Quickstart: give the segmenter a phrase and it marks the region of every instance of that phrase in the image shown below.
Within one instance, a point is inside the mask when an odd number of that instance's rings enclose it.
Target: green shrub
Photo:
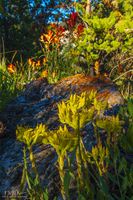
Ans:
[[[90,14],[86,14],[81,4],[77,3],[77,9],[80,14],[82,19],[86,26],[84,33],[81,40],[79,40],[75,49],[80,54],[84,56],[88,64],[88,67],[94,66],[95,61],[99,61],[101,68],[113,68],[111,60],[116,57],[117,59],[117,63],[121,62],[124,57],[128,58],[132,50],[133,40],[132,36],[133,30],[133,26],[132,22],[133,16],[133,4],[132,0],[116,0],[114,5],[111,1],[108,1],[109,5],[104,1],[100,0],[98,1],[91,1],[92,10]]]

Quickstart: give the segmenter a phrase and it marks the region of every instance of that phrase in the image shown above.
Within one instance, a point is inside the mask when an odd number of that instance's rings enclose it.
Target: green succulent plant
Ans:
[[[58,106],[58,111],[59,118],[61,122],[69,125],[70,126],[75,130],[79,128],[79,129],[83,128],[85,124],[93,119],[95,113],[95,109],[93,105],[94,103],[94,99],[96,96],[96,92],[92,91],[90,94],[84,93],[83,93],[79,96],[75,94],[70,96],[70,98],[68,101],[59,103]]]
[[[88,199],[88,197],[93,200],[96,191],[98,195],[95,199],[107,199],[115,197],[116,194],[110,194],[110,184],[117,188],[118,195],[126,197],[131,195],[127,193],[127,189],[131,190],[132,185],[131,172],[132,167],[128,168],[128,164],[126,160],[120,158],[121,155],[118,146],[120,145],[129,152],[131,152],[132,134],[132,113],[132,100],[127,101],[127,108],[123,107],[120,114],[116,116],[104,116],[103,112],[108,106],[106,102],[101,102],[97,100],[96,94],[93,90],[90,94],[86,93],[71,95],[69,99],[58,104],[58,110],[59,120],[64,124],[53,130],[48,130],[46,126],[41,124],[36,126],[35,128],[17,127],[16,135],[18,140],[25,143],[27,146],[29,151],[29,155],[33,170],[36,175],[37,187],[39,182],[39,177],[35,163],[35,158],[32,150],[32,146],[37,143],[50,144],[55,150],[57,154],[57,166],[61,182],[61,193],[64,200],[71,199],[69,195],[69,188],[70,180],[73,179],[76,181],[76,188],[78,192],[78,198]],[[81,130],[88,121],[92,121],[98,137],[96,137],[96,145],[92,147],[90,152],[86,150],[81,134]],[[122,120],[125,114],[129,126],[126,135],[123,132],[121,118]],[[24,175],[27,177],[27,165],[25,164],[23,179],[22,181],[23,185],[25,180]],[[104,130],[103,134],[105,134],[105,140],[102,139],[101,131],[99,133],[99,128]],[[29,178],[27,178],[28,186],[31,190],[32,186]],[[76,168],[74,172],[72,170],[73,163]],[[115,174],[113,175],[109,172],[113,170]],[[94,187],[91,181],[92,179],[94,183]],[[70,155],[74,156],[73,160]]]
[[[37,143],[41,143],[42,139],[47,132],[45,131],[47,130],[45,125],[41,124],[38,125],[34,128],[29,128],[21,126],[18,126],[16,130],[16,136],[19,141],[24,143],[29,147],[35,145]]]

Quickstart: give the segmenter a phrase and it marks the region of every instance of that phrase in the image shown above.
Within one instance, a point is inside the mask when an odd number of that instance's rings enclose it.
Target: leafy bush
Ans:
[[[130,0],[121,0],[110,2],[112,1],[108,1],[108,5],[105,1],[98,0],[100,1],[91,1],[92,9],[91,13],[87,14],[83,8],[82,4],[77,3],[77,9],[80,14],[81,12],[81,17],[86,26],[84,29],[84,33],[82,38],[77,45],[76,49],[80,54],[84,56],[88,64],[88,67],[94,66],[95,61],[99,60],[100,66],[108,68],[110,64],[111,64],[112,57],[116,57],[119,53],[119,61],[117,56],[117,62],[121,62],[121,57],[123,54],[127,57],[129,56],[132,50],[133,41],[132,37],[133,27],[132,23],[133,11],[133,2]]]

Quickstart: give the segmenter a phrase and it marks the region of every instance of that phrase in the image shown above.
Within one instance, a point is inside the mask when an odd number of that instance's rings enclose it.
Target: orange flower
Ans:
[[[48,75],[48,70],[44,70],[43,72],[42,70],[41,76],[43,77],[47,77]]]
[[[59,38],[58,37],[54,37],[52,41],[53,44],[55,44],[59,43]]]
[[[36,63],[36,67],[40,67],[41,63],[39,59]]]
[[[36,66],[36,62],[34,61],[32,61],[32,65],[30,65],[34,68]]]
[[[43,35],[43,41],[45,41],[49,43],[52,41],[53,37],[53,31],[49,30],[47,34],[43,34],[42,37]]]
[[[41,65],[39,60],[37,61],[36,61],[31,58],[28,59],[28,64],[34,68],[40,66]]]
[[[44,65],[47,61],[47,58],[45,56],[43,59],[43,63]]]
[[[63,26],[59,26],[55,24],[51,24],[51,29],[53,30],[48,30],[47,34],[42,34],[40,37],[40,41],[44,43],[45,43],[45,48],[49,50],[51,50],[52,45],[58,44],[57,45],[57,47],[60,47],[60,41],[61,37],[65,34],[64,33],[65,30]]]
[[[57,28],[57,25],[54,23],[53,23],[49,26],[52,26],[50,27],[54,29]]]
[[[9,73],[12,74],[16,72],[16,68],[14,64],[8,64],[7,68]]]
[[[32,65],[33,60],[30,58],[28,60],[28,64],[31,65]]]
[[[45,36],[44,38],[44,34],[43,33],[40,37],[40,41],[43,42],[44,42]]]

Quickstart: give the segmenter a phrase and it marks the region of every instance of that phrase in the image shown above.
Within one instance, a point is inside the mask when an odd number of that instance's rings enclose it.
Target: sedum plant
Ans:
[[[107,173],[108,169],[109,152],[108,148],[103,146],[100,140],[99,140],[97,145],[93,147],[92,146],[92,150],[90,154],[94,161],[96,165],[100,176],[101,176],[106,173]]]
[[[62,102],[58,104],[59,116],[60,121],[63,123],[65,123],[72,127],[75,130],[79,128],[79,129],[83,128],[86,123],[90,121],[91,121],[94,116],[94,112],[95,110],[93,104],[94,99],[96,96],[96,92],[91,92],[90,95],[85,94],[87,93],[82,93],[81,96],[79,96],[75,94],[70,96],[70,99],[66,102]]]
[[[131,197],[130,192],[127,194],[128,188],[131,192],[132,184],[132,167],[129,167],[128,163],[125,159],[121,159],[121,153],[118,147],[121,142],[121,138],[123,138],[123,131],[121,126],[121,122],[118,116],[114,117],[104,117],[101,113],[107,108],[107,104],[99,102],[96,97],[96,92],[92,91],[90,94],[84,93],[80,95],[71,95],[69,99],[58,104],[58,110],[59,120],[63,123],[57,130],[48,130],[45,125],[40,124],[33,128],[18,127],[16,134],[18,140],[25,143],[27,145],[30,155],[30,160],[32,164],[32,168],[39,183],[39,176],[35,164],[35,159],[31,147],[37,143],[50,144],[55,150],[58,156],[57,160],[59,173],[61,182],[61,193],[63,199],[70,199],[70,181],[74,179],[76,185],[77,199],[97,199],[95,200],[104,199],[119,199],[119,196],[127,199]],[[87,151],[84,145],[81,135],[81,130],[89,121],[92,121],[96,132],[96,143],[90,152]],[[131,106],[133,102],[129,101],[128,107],[128,111],[132,116]],[[104,130],[103,134],[107,137],[103,140],[98,128]],[[22,178],[23,186],[25,179],[29,183],[28,174],[26,179]],[[117,192],[115,195],[114,192],[111,188],[112,186]],[[32,185],[28,183],[28,187],[32,189]],[[74,164],[76,168],[73,172],[73,164]],[[36,186],[33,190],[33,194],[35,194]],[[25,163],[25,171],[28,169]],[[114,174],[111,174],[113,170]]]
[[[33,197],[35,194],[38,196],[36,193],[36,189],[38,186],[38,191],[40,191],[40,196],[44,194],[43,193],[41,189],[40,183],[39,176],[36,166],[35,159],[33,152],[33,145],[37,144],[35,143],[40,143],[42,139],[42,135],[43,131],[45,134],[46,130],[46,126],[41,124],[39,125],[38,125],[34,128],[28,128],[26,127],[18,126],[16,132],[16,136],[19,141],[24,143],[25,145],[23,152],[24,156],[24,165],[22,178],[20,186],[20,193],[23,191],[24,185],[26,181],[27,181],[29,189],[29,195]],[[26,157],[26,152],[28,148],[29,154],[29,158],[31,163],[32,169],[34,173],[35,177],[35,179],[33,182],[29,177],[27,164]]]
[[[58,156],[58,167],[61,180],[62,183],[61,188],[61,192],[64,199],[65,199],[65,193],[63,185],[64,178],[65,174],[64,167],[64,163],[67,153],[68,152],[72,152],[77,144],[77,139],[76,135],[70,133],[65,125],[62,129],[62,127],[59,127],[59,129],[54,131],[49,131],[47,130],[45,125],[39,124],[41,125],[37,125],[36,128],[32,128],[18,127],[16,133],[17,139],[22,142],[26,144],[28,148],[29,152],[29,156],[32,166],[32,168],[36,176],[37,181],[39,182],[39,176],[36,168],[34,155],[32,149],[33,145],[34,145],[37,143],[49,144],[54,147]]]
[[[96,92],[92,91],[91,90],[90,94],[85,93],[85,92],[80,95],[75,94],[70,96],[70,99],[65,102],[58,103],[58,110],[59,120],[64,124],[64,128],[60,126],[57,130],[48,131],[45,125],[40,124],[35,127],[37,128],[32,128],[18,127],[16,133],[18,141],[24,142],[27,146],[30,153],[30,160],[32,164],[32,168],[37,176],[38,177],[37,171],[35,165],[35,161],[34,156],[32,152],[32,146],[37,143],[49,144],[54,147],[58,156],[58,168],[60,176],[61,182],[61,192],[64,199],[66,199],[65,189],[63,183],[64,185],[65,172],[64,165],[65,159],[68,159],[68,154],[75,150],[76,154],[77,171],[78,175],[77,182],[79,190],[80,192],[85,185],[83,180],[86,172],[87,172],[87,157],[89,156],[84,146],[80,133],[81,128],[83,128],[86,123],[93,120],[94,115],[98,114],[100,110],[100,105],[101,105],[101,111],[105,107],[101,104],[96,105]],[[92,195],[90,185],[90,181],[86,178],[86,187],[91,197]],[[72,132],[69,131],[66,124],[73,128]]]
[[[108,145],[112,145],[114,143],[116,145],[118,141],[119,136],[120,137],[122,129],[120,121],[118,116],[114,117],[116,116],[112,116],[107,118],[101,119],[97,119],[96,122],[96,126],[103,129],[107,132],[107,143]]]
[[[61,193],[64,200],[65,198],[66,200],[67,196],[65,193],[64,183],[65,171],[64,167],[65,159],[67,159],[67,155],[68,151],[69,153],[73,151],[76,148],[77,144],[77,137],[75,133],[73,133],[73,134],[69,132],[66,125],[63,126],[65,127],[61,127],[60,125],[59,129],[52,131],[50,131],[46,137],[44,134],[44,139],[42,141],[43,144],[49,144],[54,147],[58,156],[58,169],[61,181]]]
[[[17,127],[16,134],[17,139],[21,142],[25,143],[27,146],[29,148],[36,144],[37,143],[41,142],[41,141],[43,137],[44,133],[48,133],[45,131],[47,131],[46,126],[42,124],[39,125],[38,124],[35,128],[31,128],[23,127],[21,126]]]

